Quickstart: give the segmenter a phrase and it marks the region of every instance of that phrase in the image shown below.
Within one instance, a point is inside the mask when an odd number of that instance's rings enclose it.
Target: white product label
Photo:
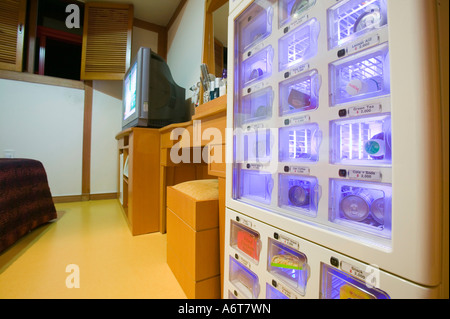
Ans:
[[[243,257],[239,255],[239,256],[238,260],[245,266],[249,269],[251,270],[251,263],[247,260],[245,258],[241,258]]]
[[[364,270],[358,267],[345,262],[341,262],[341,269],[345,272],[351,275],[364,281],[366,281],[366,279],[369,274]]]
[[[359,41],[350,45],[347,49],[348,54],[356,53],[357,52],[361,50],[366,49],[375,45],[379,44],[380,40],[380,36],[377,34],[376,35],[372,35],[362,39]]]
[[[306,63],[294,68],[289,72],[289,76],[294,76],[302,73],[305,72],[310,69],[310,64],[308,63]]]
[[[311,119],[312,118],[308,115],[306,115],[304,116],[297,117],[291,118],[289,120],[289,125],[296,125],[305,123],[309,123]]]
[[[262,89],[271,84],[267,81],[261,81],[247,88],[243,89],[242,93],[242,97],[243,96],[250,94],[254,92]]]
[[[348,111],[348,115],[351,116],[358,116],[362,115],[378,113],[382,112],[382,105],[380,104],[373,104],[369,105],[359,106],[349,108]]]
[[[309,15],[307,14],[306,14],[293,21],[293,22],[289,24],[288,29],[285,33],[286,33],[291,30],[294,29],[299,26],[305,22],[309,19]]]
[[[349,178],[353,179],[362,180],[377,181],[381,181],[382,179],[382,175],[380,171],[370,170],[349,170],[348,173]]]
[[[290,166],[290,173],[305,175],[310,175],[310,168],[306,167],[304,167]]]
[[[295,250],[299,251],[299,242],[298,242],[283,235],[279,235],[279,239],[278,240],[282,243],[290,247],[295,249]]]
[[[259,124],[247,125],[245,128],[245,129],[247,132],[256,131],[260,129],[266,128],[265,127],[264,123],[257,123]]]
[[[144,112],[148,112],[148,102],[144,102],[143,104],[143,108]]]
[[[251,49],[247,51],[243,54],[242,59],[243,61],[258,52],[262,49],[267,45],[266,41],[262,41],[255,46],[251,48]]]
[[[240,222],[244,225],[250,228],[252,228],[252,222],[249,220],[245,219],[241,217],[240,218]]]
[[[290,299],[298,299],[297,295],[294,293],[282,283],[277,282],[277,286],[278,290]]]

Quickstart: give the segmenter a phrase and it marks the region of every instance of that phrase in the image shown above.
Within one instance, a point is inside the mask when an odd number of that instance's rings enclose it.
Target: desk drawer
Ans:
[[[198,134],[197,137],[199,141],[201,138],[201,146],[204,146],[211,142],[214,144],[221,144],[225,143],[226,117],[222,116],[208,120],[204,120],[200,121],[201,120],[194,121],[194,134]],[[210,130],[210,132],[204,133],[208,129],[218,129],[216,130]]]

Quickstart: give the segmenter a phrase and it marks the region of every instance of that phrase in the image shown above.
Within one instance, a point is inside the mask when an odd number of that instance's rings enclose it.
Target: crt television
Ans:
[[[190,109],[185,100],[185,89],[177,85],[173,79],[169,68],[166,62],[149,48],[141,47],[138,51],[124,77],[123,84],[123,96],[122,129],[133,127],[148,127],[159,128],[174,123],[184,122],[190,120]]]

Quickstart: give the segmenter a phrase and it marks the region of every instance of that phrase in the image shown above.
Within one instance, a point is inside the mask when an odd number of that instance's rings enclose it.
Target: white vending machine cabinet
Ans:
[[[229,18],[228,63],[228,103],[227,126],[233,130],[227,137],[227,162],[224,297],[274,298],[284,291],[284,297],[336,298],[433,298],[439,296],[442,285],[442,235],[449,227],[442,224],[442,145],[438,31],[436,20],[437,2],[426,0],[243,0],[234,6]],[[370,269],[378,275],[374,290],[367,289],[365,278]],[[295,243],[295,247],[282,245],[272,232],[277,232]],[[363,273],[360,278],[352,272],[356,270]],[[246,220],[250,226],[235,219]]]

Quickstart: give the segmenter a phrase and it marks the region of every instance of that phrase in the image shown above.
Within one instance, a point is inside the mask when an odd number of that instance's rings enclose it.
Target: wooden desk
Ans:
[[[171,186],[186,181],[198,179],[214,178],[218,178],[219,182],[219,217],[220,251],[221,277],[222,286],[223,288],[224,242],[225,218],[225,188],[226,184],[225,179],[226,174],[225,151],[225,140],[227,97],[226,95],[199,106],[196,109],[196,113],[189,122],[181,123],[170,125],[160,129],[161,138],[160,167],[160,233],[166,233],[166,192],[167,186]],[[176,145],[183,151],[188,152],[190,161],[189,163],[181,163],[177,164],[172,161],[170,156],[171,148]],[[171,132],[176,129],[180,129],[178,133],[184,130],[184,136],[182,135],[176,140],[171,140]],[[203,151],[209,155],[198,163],[193,163],[193,159],[198,160]],[[222,157],[220,161],[218,159],[220,152]]]

